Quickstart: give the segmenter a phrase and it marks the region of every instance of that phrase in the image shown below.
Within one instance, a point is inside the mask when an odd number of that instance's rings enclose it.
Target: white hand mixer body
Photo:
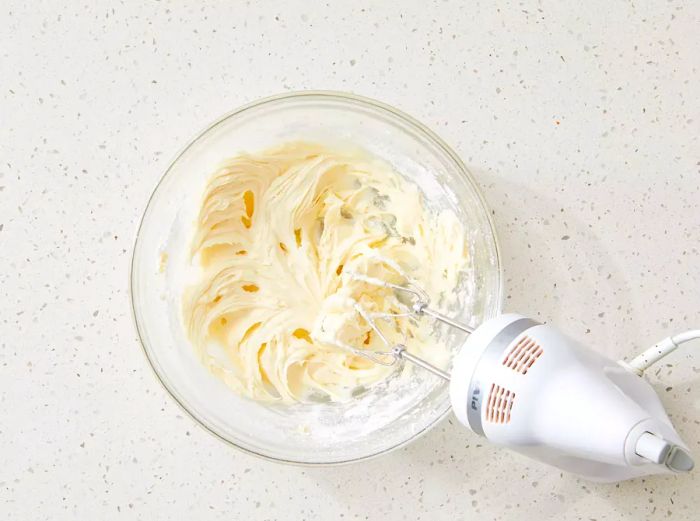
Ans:
[[[678,436],[652,387],[643,379],[618,364],[577,343],[554,328],[515,314],[501,315],[481,325],[469,337],[454,360],[450,384],[450,393],[453,410],[461,423],[493,442],[567,471],[600,481],[616,481],[654,473],[692,470],[693,463],[685,445]]]
[[[554,328],[516,314],[500,315],[473,329],[429,308],[426,293],[412,284],[402,286],[351,272],[349,277],[374,285],[409,294],[413,301],[409,312],[416,316],[428,315],[470,334],[454,359],[451,375],[408,352],[402,344],[391,346],[373,319],[407,314],[369,313],[356,305],[356,310],[392,350],[370,353],[329,339],[325,341],[389,366],[402,359],[415,364],[450,382],[451,404],[457,419],[471,430],[492,442],[509,448],[532,458],[596,481],[616,481],[657,473],[691,471],[694,463],[686,446],[675,431],[655,391],[641,375],[641,371],[669,352],[681,342],[700,337],[700,330],[679,335],[680,340],[667,339],[629,363],[613,361],[580,345]]]

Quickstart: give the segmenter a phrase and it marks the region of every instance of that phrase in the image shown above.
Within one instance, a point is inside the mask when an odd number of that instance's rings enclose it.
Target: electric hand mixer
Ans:
[[[700,337],[700,330],[693,330],[664,340],[628,363],[616,362],[582,346],[553,327],[516,314],[504,314],[472,328],[430,308],[427,294],[409,280],[405,286],[357,273],[347,272],[352,279],[391,290],[408,298],[404,313],[371,313],[355,303],[354,308],[389,349],[385,351],[366,351],[333,339],[323,340],[383,365],[392,365],[406,360],[450,382],[451,404],[457,419],[469,429],[493,442],[559,468],[598,481],[617,481],[650,474],[691,471],[694,464],[688,449],[674,429],[655,391],[642,376],[642,371],[686,341]],[[470,335],[454,359],[451,375],[409,352],[403,344],[391,344],[374,320],[396,317],[418,317],[428,316]]]

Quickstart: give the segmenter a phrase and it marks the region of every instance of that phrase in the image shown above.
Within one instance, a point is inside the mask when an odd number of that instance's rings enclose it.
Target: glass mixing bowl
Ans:
[[[181,326],[181,293],[187,282],[188,244],[206,182],[223,159],[244,151],[253,152],[288,141],[301,139],[331,144],[351,143],[387,161],[420,187],[430,208],[450,207],[464,223],[470,247],[470,270],[457,291],[463,292],[464,306],[451,312],[473,326],[500,313],[502,280],[495,231],[476,184],[457,155],[439,137],[412,118],[382,103],[348,94],[328,92],[300,92],[260,100],[229,113],[196,137],[172,162],[152,194],[139,227],[132,260],[131,289],[133,312],[143,348],[156,374],[173,398],[207,430],[242,450],[274,460],[300,464],[333,464],[357,461],[382,454],[410,442],[439,422],[450,411],[449,387],[444,381],[417,369],[406,385],[395,379],[345,404],[329,403],[287,405],[258,403],[239,396],[206,370],[197,358]],[[463,342],[465,337],[453,330],[445,337],[455,352]]]

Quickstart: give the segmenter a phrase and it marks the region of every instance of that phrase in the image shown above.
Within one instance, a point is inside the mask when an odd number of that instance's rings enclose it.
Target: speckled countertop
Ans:
[[[449,420],[411,446],[362,465],[322,469],[278,466],[230,449],[192,422],[157,383],[140,349],[130,315],[127,285],[132,241],[148,196],[172,156],[193,134],[222,113],[253,99],[287,90],[319,88],[350,91],[387,101],[424,121],[458,150],[483,188],[500,233],[506,278],[505,308],[557,323],[568,333],[615,357],[625,355],[680,329],[700,325],[700,47],[698,2],[341,2],[133,2],[3,2],[0,12],[0,509],[2,519],[280,519],[697,520],[700,497],[700,472],[607,485],[591,484],[487,445]],[[697,343],[668,358],[652,378],[677,427],[696,455],[700,455],[700,349]]]

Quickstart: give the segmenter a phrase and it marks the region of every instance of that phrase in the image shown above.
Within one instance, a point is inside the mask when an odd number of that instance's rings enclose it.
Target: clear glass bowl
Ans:
[[[155,373],[174,399],[207,430],[242,450],[277,461],[314,465],[346,463],[376,456],[410,442],[439,422],[450,410],[448,385],[429,374],[416,370],[409,385],[382,385],[348,404],[331,403],[289,406],[260,404],[238,396],[199,364],[180,322],[182,288],[187,284],[188,242],[206,181],[223,159],[244,151],[256,151],[288,141],[302,139],[331,144],[352,143],[392,164],[399,172],[419,185],[431,207],[450,207],[461,218],[467,231],[471,255],[469,276],[459,291],[465,292],[465,307],[451,312],[474,325],[500,313],[502,279],[495,231],[475,181],[455,153],[436,135],[412,118],[382,103],[348,94],[329,92],[300,92],[260,100],[229,113],[196,137],[174,160],[154,190],[140,224],[132,258],[131,293],[134,316],[142,344]],[[447,341],[456,352],[465,337],[453,330]]]

